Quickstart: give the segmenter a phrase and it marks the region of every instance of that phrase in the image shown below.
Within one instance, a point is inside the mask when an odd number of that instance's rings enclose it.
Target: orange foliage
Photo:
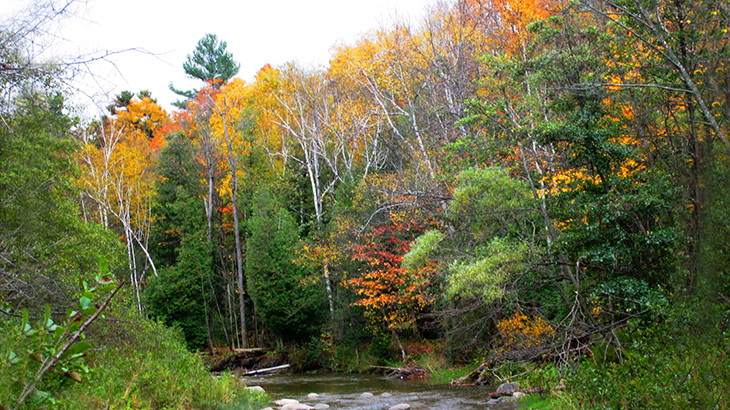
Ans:
[[[166,111],[154,100],[144,96],[141,100],[137,99],[133,99],[126,107],[116,109],[116,116],[117,126],[123,128],[125,133],[137,132],[142,133],[147,137],[151,149],[156,152],[166,143],[164,136],[169,132],[175,128]]]
[[[505,352],[531,349],[548,343],[552,341],[555,335],[555,331],[552,326],[540,317],[529,317],[518,311],[508,318],[501,320],[498,324],[498,328],[501,339],[501,344],[500,351]]]
[[[344,281],[344,286],[355,291],[360,298],[355,304],[366,308],[368,317],[374,322],[384,322],[390,330],[411,328],[415,323],[415,312],[420,311],[429,302],[424,295],[424,289],[428,283],[428,272],[424,270],[414,273],[400,266],[403,256],[408,252],[411,240],[425,231],[426,225],[416,221],[401,222],[396,217],[371,229],[360,244],[351,246],[352,257],[364,263],[360,276]]]

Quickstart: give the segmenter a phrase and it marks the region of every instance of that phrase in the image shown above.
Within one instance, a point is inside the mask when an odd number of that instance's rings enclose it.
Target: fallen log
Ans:
[[[390,371],[386,376],[397,376],[403,379],[424,378],[428,376],[428,371],[424,369],[415,368],[406,366],[398,368],[394,367],[380,366],[376,366],[372,365],[369,367],[388,370]]]
[[[235,348],[231,350],[235,353],[251,353],[266,352],[266,349],[262,348],[251,348],[239,349]]]
[[[263,369],[253,370],[242,373],[242,376],[249,376],[276,371],[285,369],[290,367],[292,365],[288,364],[284,364],[286,365],[282,365]]]
[[[450,385],[490,385],[494,383],[492,372],[491,374],[493,363],[490,361],[483,363],[476,369],[467,375],[460,378],[455,379],[451,381]]]

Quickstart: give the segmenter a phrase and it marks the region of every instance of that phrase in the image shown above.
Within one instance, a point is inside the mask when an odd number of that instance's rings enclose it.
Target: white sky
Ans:
[[[73,18],[66,21],[61,32],[68,53],[74,54],[105,50],[143,49],[155,55],[131,51],[110,58],[116,65],[97,63],[92,68],[97,80],[85,78],[83,88],[89,94],[95,94],[100,106],[106,106],[115,95],[125,89],[133,92],[148,89],[166,110],[172,111],[170,103],[178,99],[167,87],[171,81],[177,89],[199,88],[202,84],[186,78],[182,65],[197,43],[207,33],[215,34],[228,45],[228,50],[241,65],[238,77],[251,81],[255,73],[267,63],[275,66],[292,61],[305,65],[327,65],[332,45],[340,43],[352,43],[364,33],[396,19],[416,22],[424,15],[424,11],[433,0],[252,0],[234,1],[210,0],[124,0],[88,0],[81,10],[81,18]],[[14,8],[31,2],[27,0],[0,0],[0,18],[4,18]],[[91,108],[89,114],[97,114],[99,109]]]

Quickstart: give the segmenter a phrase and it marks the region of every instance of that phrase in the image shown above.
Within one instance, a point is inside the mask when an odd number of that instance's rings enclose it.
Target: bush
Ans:
[[[726,334],[718,333],[713,336],[703,335],[668,323],[648,329],[630,329],[622,363],[590,360],[581,363],[567,383],[568,394],[562,396],[557,404],[561,408],[600,409],[608,408],[639,409],[729,408],[730,402],[727,387],[730,383],[730,359],[727,354],[730,344]]]
[[[171,329],[159,323],[139,317],[135,312],[128,312],[125,318],[107,322],[93,335],[97,345],[107,346],[90,357],[89,365],[94,369],[85,382],[73,387],[59,403],[61,408],[76,409],[220,409],[228,408],[249,409],[262,407],[267,400],[266,395],[248,391],[241,381],[226,373],[217,379],[211,376],[198,356],[186,350],[183,337],[179,330]]]

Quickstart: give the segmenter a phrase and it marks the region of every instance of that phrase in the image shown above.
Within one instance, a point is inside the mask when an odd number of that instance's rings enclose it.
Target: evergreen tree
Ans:
[[[227,51],[227,43],[224,41],[219,41],[216,35],[208,33],[199,41],[193,53],[187,56],[187,61],[182,65],[185,72],[189,77],[203,81],[207,83],[212,83],[214,87],[219,87],[227,82],[238,73],[240,66],[233,58],[232,54]],[[190,90],[186,91],[175,89],[171,82],[169,86],[171,91],[187,99],[193,98],[198,92],[198,90]],[[183,101],[179,101],[173,104],[180,108],[185,108],[187,102]]]

